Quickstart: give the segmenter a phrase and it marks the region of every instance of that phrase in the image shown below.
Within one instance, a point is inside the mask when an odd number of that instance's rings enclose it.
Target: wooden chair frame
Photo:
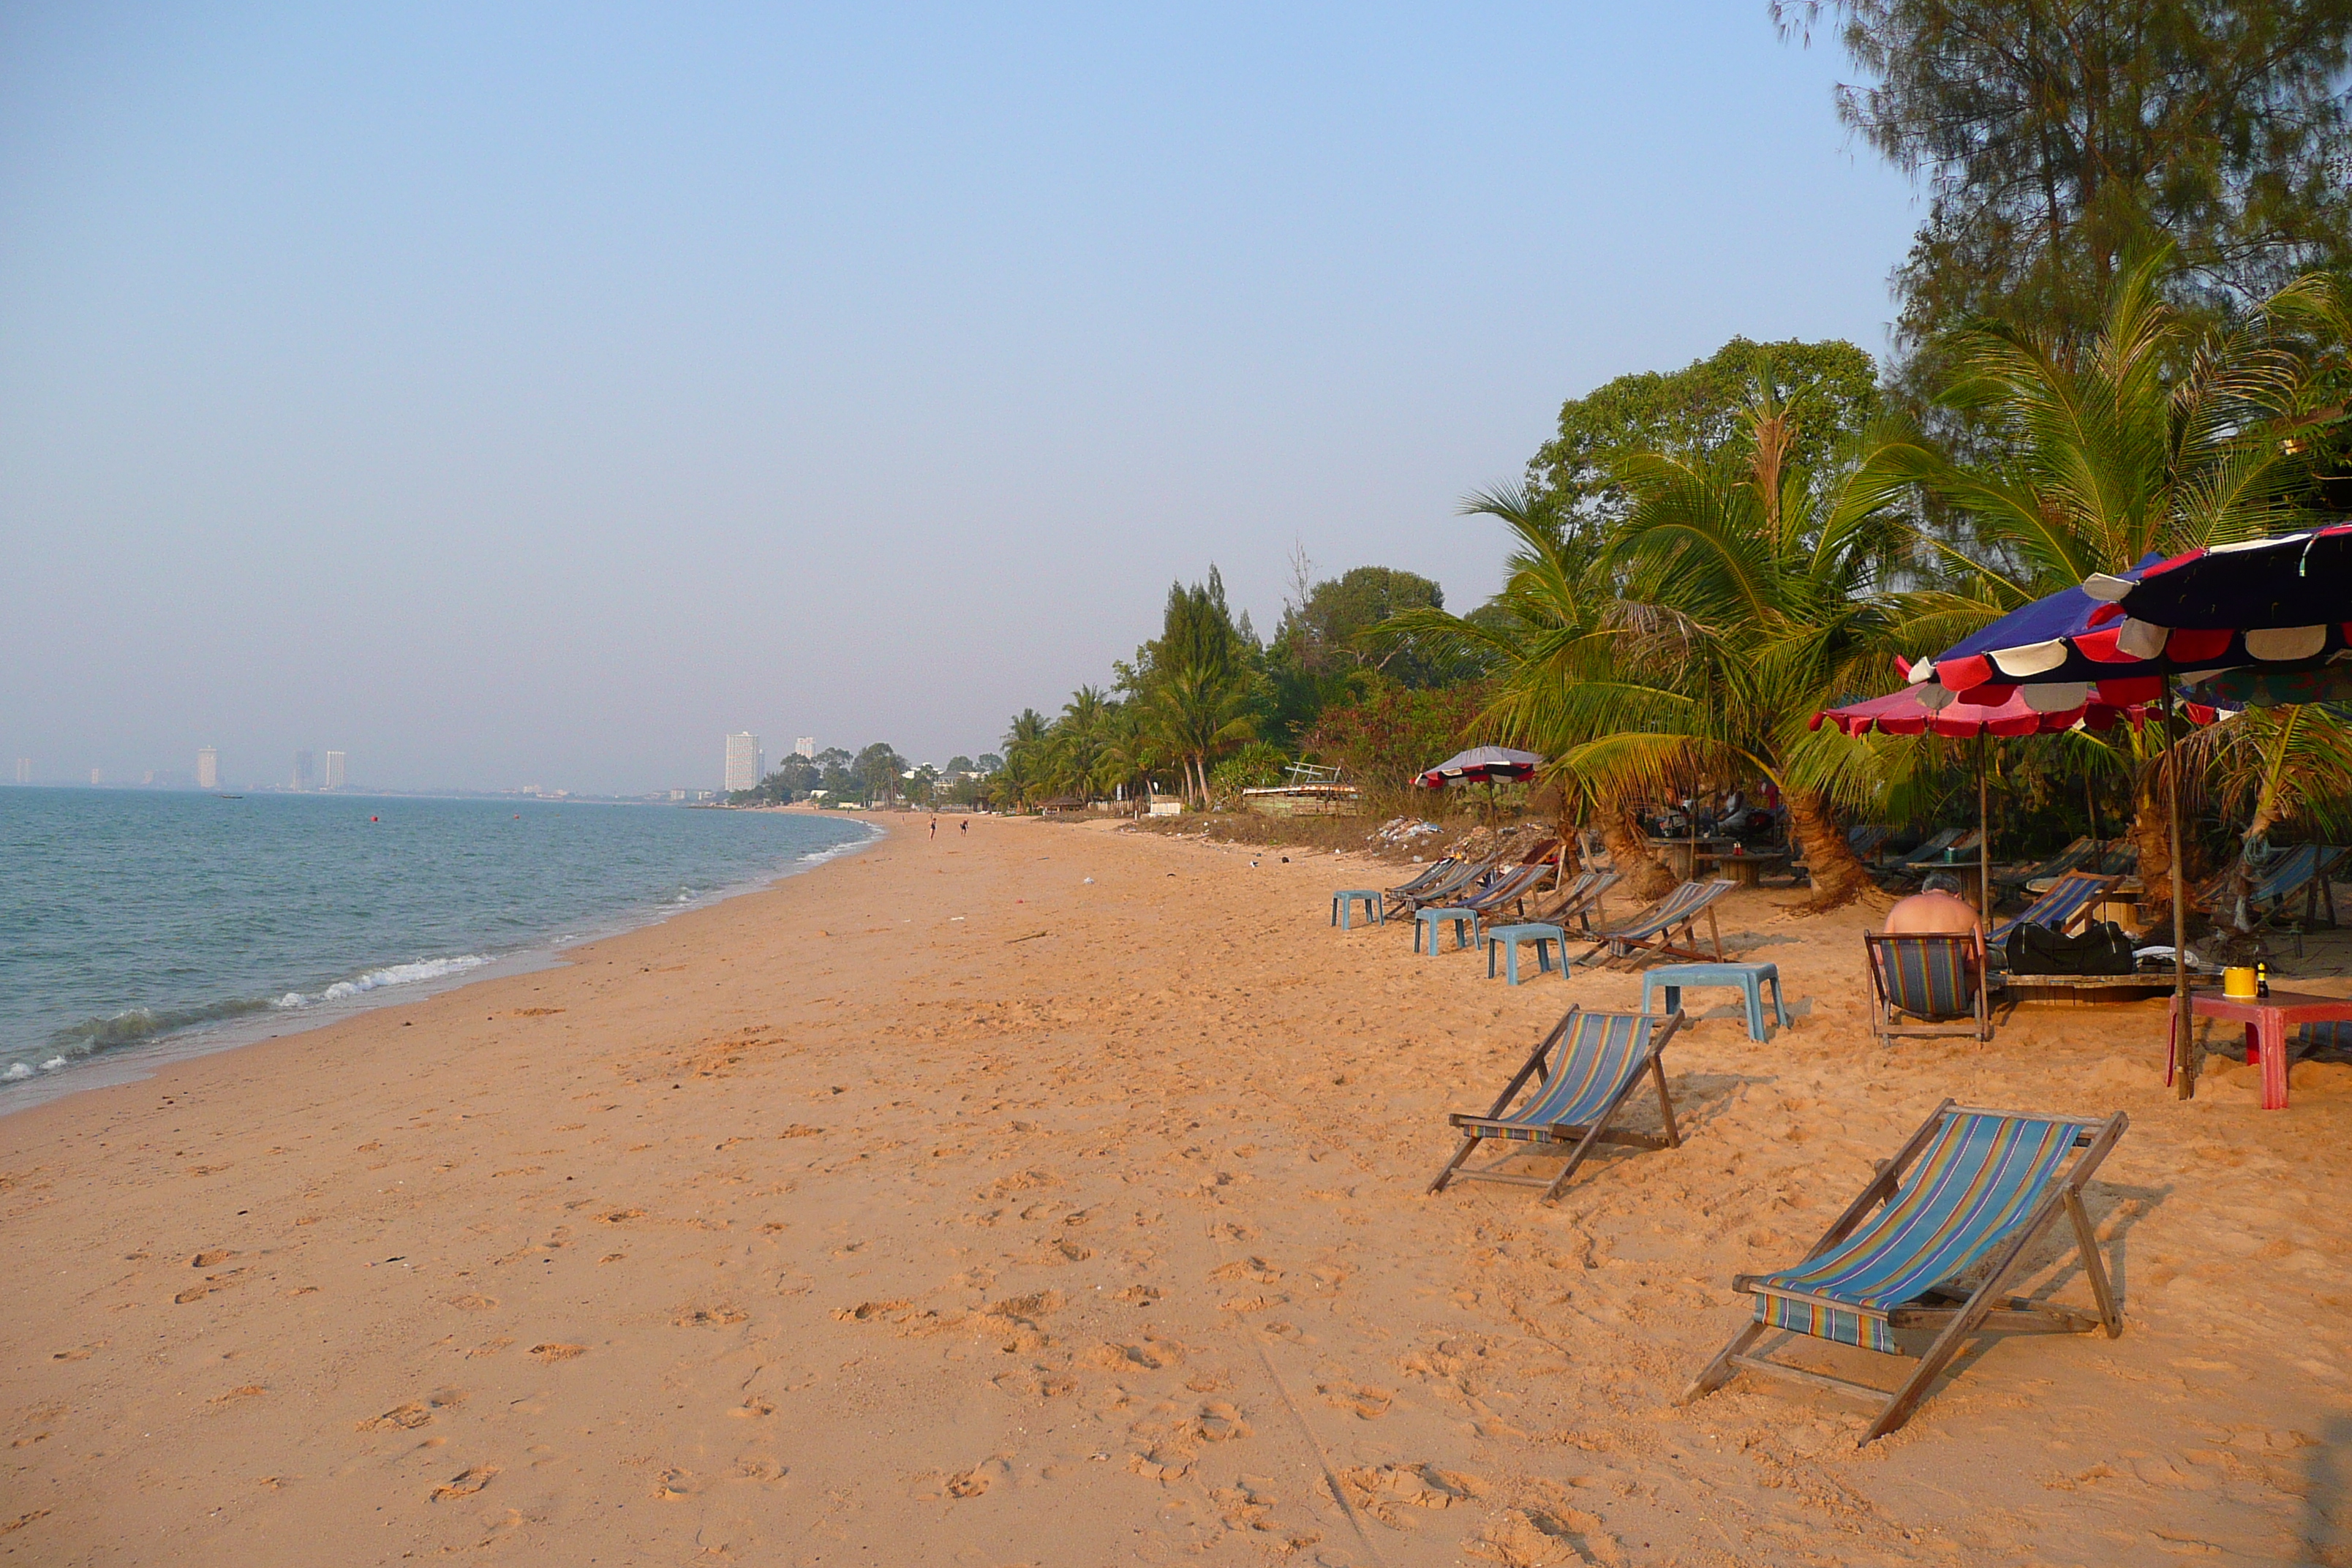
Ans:
[[[1662,1064],[1663,1051],[1685,1019],[1680,1010],[1664,1016],[1593,1012],[1592,1016],[1650,1017],[1654,1026],[1644,1062],[1631,1072],[1590,1125],[1561,1123],[1535,1128],[1508,1119],[1504,1112],[1533,1076],[1538,1094],[1550,1079],[1546,1056],[1564,1045],[1578,1016],[1586,1011],[1578,1004],[1542,1038],[1484,1116],[1451,1112],[1448,1122],[1465,1132],[1462,1143],[1426,1190],[1439,1194],[1455,1178],[1544,1188],[1540,1202],[1555,1203],[1580,1165],[1595,1146],[1602,1142],[1649,1149],[1678,1147],[1680,1141]],[[1504,1172],[1499,1167],[1517,1154],[1507,1155],[1488,1167],[1464,1169],[1464,1163],[1483,1140],[1501,1136],[1505,1127],[1524,1134],[1508,1142],[1533,1146],[1520,1152],[1532,1152],[1548,1144],[1570,1144],[1563,1169],[1553,1178]],[[1615,1129],[1610,1125],[1645,1075],[1654,1083],[1665,1130],[1664,1136]]]
[[[1939,1287],[1884,1314],[1892,1328],[1941,1328],[1941,1331],[1898,1390],[1885,1390],[1772,1362],[1747,1352],[1768,1331],[1801,1334],[1752,1320],[1714,1357],[1676,1403],[1686,1405],[1720,1387],[1743,1369],[1882,1405],[1857,1447],[1902,1426],[1965,1341],[1981,1329],[2075,1332],[2103,1328],[2110,1340],[2121,1335],[2123,1321],[2080,1194],[2127,1127],[2129,1118],[2118,1111],[2078,1132],[2070,1166],[2049,1181],[2033,1208],[1988,1258],[1981,1284],[1964,1297]],[[2004,1296],[2009,1280],[2032,1246],[2063,1210],[2070,1221],[2084,1271],[2095,1299],[2097,1314]],[[1958,1105],[1947,1098],[1927,1119],[1797,1264],[1801,1267],[1853,1235],[1874,1207],[1894,1201],[1903,1173],[1924,1152],[1947,1114],[2012,1117],[2013,1112]],[[1774,1294],[1855,1313],[1853,1303],[1778,1289]],[[1753,1290],[1762,1276],[1741,1274],[1732,1279],[1733,1290]]]

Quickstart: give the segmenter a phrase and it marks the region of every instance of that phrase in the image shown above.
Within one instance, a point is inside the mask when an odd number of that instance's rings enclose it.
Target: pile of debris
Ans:
[[[1499,858],[1517,862],[1557,836],[1555,830],[1541,822],[1521,822],[1499,827],[1481,826],[1472,828],[1446,848],[1449,853],[1475,862]]]
[[[1442,835],[1445,829],[1438,823],[1402,815],[1384,823],[1367,837],[1366,844],[1380,847],[1395,848],[1411,847],[1433,836]]]

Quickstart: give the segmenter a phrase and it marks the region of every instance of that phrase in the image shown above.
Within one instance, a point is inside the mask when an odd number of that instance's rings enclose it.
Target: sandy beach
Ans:
[[[1871,1043],[1857,939],[1868,910],[1792,921],[1788,892],[1741,892],[1723,905],[1727,945],[1779,964],[1798,1019],[1769,1046],[1751,1043],[1716,992],[1668,1055],[1683,1146],[1597,1156],[1557,1208],[1493,1185],[1423,1192],[1452,1148],[1444,1111],[1481,1107],[1568,1004],[1635,1005],[1639,977],[1588,973],[1506,988],[1473,952],[1415,958],[1407,928],[1330,930],[1330,889],[1402,879],[1380,863],[988,817],[928,840],[919,818],[894,818],[885,843],[756,893],[569,953],[569,962],[205,1059],[0,1119],[6,1482],[0,1559],[52,1564],[373,1563],[471,1553],[524,1563],[1558,1564],[2352,1563],[2352,1064],[2299,1063],[2288,1111],[2261,1112],[2252,1071],[2220,1058],[2193,1103],[2163,1088],[2161,1005],[2020,1012],[1993,1042]],[[1858,1450],[1862,1407],[1748,1377],[1688,1409],[1672,1400],[1744,1315],[1729,1276],[1790,1261],[1943,1097],[2024,1110],[2131,1115],[2089,1198],[2128,1323],[2124,1337],[1990,1335],[1894,1436]],[[2088,1289],[2053,1246],[2035,1283],[2084,1305]],[[1820,1363],[1885,1383],[1885,1363],[1830,1349]]]

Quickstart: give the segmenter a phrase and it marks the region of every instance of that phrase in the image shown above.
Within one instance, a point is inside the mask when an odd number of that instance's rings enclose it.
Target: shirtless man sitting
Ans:
[[[1884,931],[1889,933],[1960,934],[1979,937],[1981,949],[1981,929],[1977,910],[1959,896],[1959,882],[1949,875],[1936,874],[1927,877],[1920,892],[1898,900],[1888,912]]]

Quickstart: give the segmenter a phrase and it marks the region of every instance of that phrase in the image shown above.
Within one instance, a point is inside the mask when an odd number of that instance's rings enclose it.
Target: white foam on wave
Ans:
[[[380,988],[438,980],[490,963],[491,957],[477,954],[463,954],[446,958],[424,960],[374,969],[352,979],[335,983],[313,996],[289,992],[274,1005],[280,1009],[305,1007],[315,1003],[348,1000]]]
[[[8,1081],[17,1081],[34,1077],[34,1068],[29,1065],[21,1061],[11,1064],[5,1073],[0,1073],[0,1079]]]

